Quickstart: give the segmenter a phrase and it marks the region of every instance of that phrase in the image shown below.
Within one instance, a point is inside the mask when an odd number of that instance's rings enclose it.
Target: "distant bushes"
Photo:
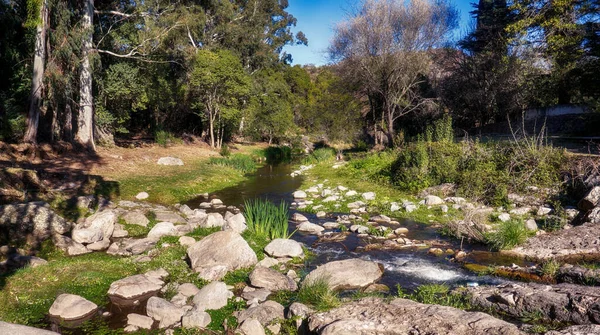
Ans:
[[[311,164],[324,162],[329,161],[334,161],[336,157],[336,152],[334,148],[327,147],[323,147],[315,150],[309,155],[303,159],[302,164]]]
[[[250,156],[242,154],[234,154],[227,157],[210,157],[209,164],[231,167],[244,173],[252,172],[256,170],[257,166],[256,162]]]

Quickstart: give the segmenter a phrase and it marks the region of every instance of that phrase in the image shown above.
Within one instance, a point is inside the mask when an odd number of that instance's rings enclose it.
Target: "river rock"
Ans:
[[[125,239],[112,243],[107,251],[108,254],[114,255],[125,256],[138,255],[143,253],[153,248],[156,244],[157,240],[149,238],[138,239],[131,238]]]
[[[221,231],[212,234],[197,242],[186,251],[191,261],[191,268],[198,272],[200,277],[206,280],[219,280],[229,271],[252,266],[258,262],[257,256],[244,239],[237,233],[233,231]]]
[[[183,217],[176,213],[171,211],[156,211],[155,214],[156,220],[159,221],[166,222],[170,222],[174,224],[184,224],[188,222],[183,218]]]
[[[600,186],[594,186],[584,198],[579,201],[578,205],[579,209],[584,210],[582,211],[587,211],[591,210],[597,206],[600,205]]]
[[[349,229],[352,232],[360,234],[364,234],[368,233],[369,229],[368,227],[361,225],[351,225]]]
[[[210,310],[214,310],[219,309],[226,306],[229,298],[233,297],[233,293],[227,289],[227,285],[222,282],[215,281],[210,283],[202,288],[196,295],[194,295],[193,301],[195,306],[197,310],[201,311]]]
[[[325,230],[322,226],[308,222],[304,222],[297,226],[298,231],[305,232],[312,234],[319,234],[323,231]]]
[[[269,300],[257,306],[251,307],[249,309],[237,312],[234,312],[234,316],[236,316],[238,323],[242,323],[247,320],[254,319],[258,320],[261,325],[265,326],[269,324],[273,321],[279,319],[284,319],[284,307],[280,304],[274,301]]]
[[[304,257],[302,246],[299,242],[289,239],[283,239],[279,238],[273,240],[266,246],[264,250],[266,254],[272,257],[278,258],[287,257]]]
[[[131,313],[127,315],[127,324],[130,325],[143,329],[151,329],[154,322],[154,320],[150,317],[138,314],[132,313]]]
[[[525,227],[530,231],[537,231],[538,229],[538,227],[536,221],[534,219],[530,219],[525,222]]]
[[[238,330],[240,332],[244,335],[265,335],[265,331],[263,327],[259,321],[255,319],[248,319],[241,324]]]
[[[309,319],[309,329],[313,332],[326,335],[339,334],[433,334],[456,335],[525,335],[516,326],[480,312],[467,312],[452,307],[423,304],[405,299],[394,299],[390,303],[380,298],[367,298],[352,302],[343,306],[327,312],[314,314]]]
[[[69,222],[54,212],[46,202],[31,202],[23,204],[13,204],[0,206],[0,229],[3,233],[3,238],[5,237],[13,243],[28,236],[32,236],[39,241],[46,239],[54,235],[60,235],[65,234],[71,230],[73,224]],[[0,243],[4,240],[0,239]]]
[[[533,283],[511,283],[493,286],[468,287],[463,293],[473,305],[486,309],[497,311],[509,316],[518,317],[528,313],[541,313],[542,318],[549,321],[555,321],[560,323],[587,324],[600,322],[600,295],[597,288],[570,284],[560,284],[552,286]]]
[[[121,217],[125,222],[126,224],[144,226],[142,227],[147,227],[149,223],[149,219],[142,213],[137,211],[133,211],[131,212],[127,212],[123,215]]]
[[[600,225],[591,223],[585,223],[585,224],[567,229],[563,229],[549,233],[535,236],[530,238],[520,246],[513,249],[505,253],[528,258],[541,260],[580,254],[596,254],[600,253]]]
[[[429,195],[424,198],[424,204],[429,206],[434,205],[440,205],[444,203],[444,202],[440,197],[433,195]]]
[[[362,201],[354,201],[356,202],[348,203],[347,206],[350,209],[358,209],[365,206],[366,204]]]
[[[187,247],[189,247],[196,243],[196,241],[193,237],[187,236],[181,236],[178,241],[180,245]]]
[[[250,284],[254,287],[267,289],[271,291],[278,291],[282,290],[291,291],[296,291],[298,287],[295,281],[288,277],[275,270],[261,266],[257,266],[249,275]]]
[[[294,199],[306,199],[307,196],[306,192],[305,192],[301,190],[297,190],[299,191],[295,191],[293,194]]]
[[[349,191],[345,193],[345,197],[354,197],[358,195],[358,193],[356,191],[352,190]]]
[[[92,252],[92,251],[86,248],[83,244],[75,242],[70,238],[66,236],[60,235],[53,235],[52,240],[55,246],[60,249],[66,252],[70,256],[75,256],[85,254]]]
[[[240,234],[244,232],[247,229],[246,220],[243,214],[239,213],[238,213],[226,219],[225,224],[223,227],[223,230],[232,230]]]
[[[291,220],[298,223],[304,222],[308,222],[309,221],[307,217],[299,213],[295,213],[291,215]]]
[[[592,223],[595,224],[600,224],[600,206],[598,206],[590,211],[587,216],[587,220]]]
[[[373,192],[364,192],[366,193],[362,193],[361,197],[366,201],[371,201],[375,200],[376,196],[377,195]]]
[[[506,213],[501,213],[503,214],[498,215],[498,220],[501,222],[507,222],[511,220],[511,218],[510,214]]]
[[[385,223],[389,223],[393,220],[387,216],[383,215],[378,215],[370,218],[369,221],[375,222],[380,224]]]
[[[148,301],[146,308],[148,316],[152,317],[154,320],[159,321],[159,328],[163,329],[172,326],[181,321],[184,314],[184,310],[180,307],[178,307],[164,299],[156,297],[151,297]]]
[[[519,215],[525,215],[530,213],[531,212],[531,208],[529,207],[519,207],[521,208],[516,208],[509,211],[510,214]]]
[[[192,309],[185,314],[182,319],[182,328],[204,328],[208,326],[212,320],[210,316],[207,312],[196,309]]]
[[[76,242],[84,244],[90,244],[105,239],[110,239],[113,233],[117,217],[116,213],[112,210],[103,210],[105,211],[100,211],[85,219],[85,220],[82,224],[78,224],[73,230],[72,235],[72,239]]]
[[[249,304],[254,303],[260,303],[266,301],[268,297],[272,292],[266,289],[260,288],[261,289],[256,289],[252,287],[248,286],[244,287],[244,291],[241,295],[243,299],[247,300]]]
[[[342,224],[338,222],[327,222],[323,224],[323,228],[331,230],[331,229],[335,229],[339,227]]]
[[[112,302],[119,305],[131,305],[137,300],[143,300],[159,292],[165,283],[154,276],[148,276],[144,274],[139,274],[133,276],[127,277],[111,283],[111,284],[107,293]]]
[[[59,333],[42,329],[35,328],[21,325],[17,324],[13,324],[0,321],[0,334],[24,335],[59,335]]]
[[[191,283],[185,283],[178,286],[177,291],[178,293],[184,295],[182,296],[190,297],[195,295],[200,291],[197,286]]]
[[[158,165],[175,166],[182,166],[185,164],[184,163],[181,159],[172,157],[161,157],[157,162]]]
[[[148,239],[159,240],[161,237],[166,236],[177,236],[178,234],[177,230],[172,222],[159,222],[152,228],[148,234]]]
[[[319,266],[308,274],[304,280],[303,285],[311,284],[318,280],[325,280],[331,289],[335,290],[356,289],[365,287],[377,281],[383,274],[383,268],[377,263],[359,259],[347,259],[349,260],[336,261],[330,262]]]
[[[61,294],[56,299],[50,308],[49,315],[56,318],[67,321],[80,320],[85,318],[97,312],[98,310],[98,306],[84,298],[77,295],[69,294]]]
[[[400,205],[396,202],[392,202],[390,205],[390,211],[393,212],[399,211],[401,209]]]

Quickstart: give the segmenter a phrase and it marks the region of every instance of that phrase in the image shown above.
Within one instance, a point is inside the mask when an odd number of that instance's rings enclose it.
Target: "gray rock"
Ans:
[[[184,163],[181,159],[172,157],[161,157],[157,162],[158,165],[175,166],[182,166],[185,164]]]
[[[591,210],[597,206],[600,205],[600,186],[594,186],[588,193],[584,198],[580,200],[578,204],[578,208],[584,211],[588,211]]]
[[[198,311],[212,310],[216,310],[226,306],[229,298],[233,297],[233,293],[227,289],[227,285],[225,283],[216,281],[210,283],[202,288],[194,297],[193,300],[195,307]]]
[[[517,283],[492,286],[469,287],[463,292],[474,306],[496,311],[506,315],[517,317],[529,313],[535,313],[540,315],[542,319],[561,323],[584,324],[597,323],[600,319],[600,296],[597,288],[568,284],[561,284],[553,286],[531,283]]]
[[[84,298],[77,295],[69,294],[61,294],[56,299],[50,308],[49,315],[66,321],[80,320],[95,314],[98,310],[98,306]]]
[[[537,211],[537,216],[542,216],[547,215],[551,213],[552,213],[553,209],[548,207],[542,206],[540,206]]]
[[[180,212],[186,216],[187,217],[193,216],[195,213],[188,205],[184,204],[185,205],[182,205],[178,208]]]
[[[155,213],[157,221],[170,222],[174,224],[184,224],[188,222],[183,218],[183,217],[178,214],[174,212],[168,211],[156,211]]]
[[[102,251],[108,249],[111,243],[110,244],[110,240],[106,239],[87,245],[86,248],[91,251]]]
[[[340,225],[340,223],[338,222],[327,222],[323,224],[323,228],[328,229],[335,229],[339,227]]]
[[[324,211],[320,211],[316,213],[317,218],[325,218],[327,215],[328,214]]]
[[[263,327],[259,321],[255,319],[248,319],[241,324],[238,330],[244,335],[264,335],[265,331]]]
[[[268,290],[263,288],[259,289],[255,289],[247,286],[242,294],[242,298],[248,301],[255,301],[259,303],[262,302],[266,301],[268,297],[272,292]]]
[[[393,220],[387,216],[383,215],[378,215],[370,218],[369,221],[375,222],[378,223],[389,223]]]
[[[53,235],[52,239],[56,247],[66,252],[69,256],[73,256],[85,254],[92,252],[92,251],[86,248],[83,244],[75,242],[71,238],[61,235]]]
[[[134,197],[138,200],[144,200],[149,198],[149,194],[146,192],[141,192],[139,193]]]
[[[284,307],[280,304],[274,301],[269,300],[257,306],[251,307],[249,309],[237,312],[234,313],[239,323],[245,322],[246,320],[255,319],[259,321],[261,325],[265,326],[271,323],[271,321],[284,318]]]
[[[210,202],[213,207],[215,206],[219,206],[223,205],[223,204],[222,200],[218,199],[214,198],[216,199],[212,199]]]
[[[361,197],[366,201],[370,201],[375,200],[376,196],[377,195],[373,192],[365,192],[367,193],[362,193]]]
[[[440,197],[432,195],[429,195],[424,198],[424,204],[429,206],[434,205],[440,205],[444,203],[444,202]]]
[[[193,237],[185,236],[181,236],[178,241],[183,246],[189,247],[196,243],[196,241]]]
[[[392,202],[390,205],[390,211],[393,212],[399,211],[401,208],[399,204],[395,202]]]
[[[147,316],[142,315],[133,313],[131,313],[127,315],[127,324],[130,325],[143,329],[151,329],[154,322],[155,321],[151,318]]]
[[[498,220],[502,221],[500,222],[505,222],[510,221],[511,217],[510,218],[510,214],[506,213],[501,213],[503,214],[498,215]]]
[[[257,266],[249,275],[250,285],[254,287],[267,289],[271,291],[278,291],[282,290],[293,291],[297,290],[297,285],[295,281],[288,277],[275,270],[261,266]]]
[[[39,241],[46,239],[54,235],[60,235],[65,234],[71,230],[73,224],[69,222],[54,212],[47,203],[41,202],[33,202],[22,204],[15,204],[0,206],[0,230],[4,231],[5,237],[13,243],[28,236],[32,236]]]
[[[449,197],[445,198],[445,201],[454,204],[461,204],[466,202],[466,199],[461,197]]]
[[[323,231],[325,230],[322,226],[308,222],[304,222],[297,226],[298,231],[305,232],[312,234],[319,234]]]
[[[356,202],[348,203],[347,206],[350,209],[358,209],[366,205],[363,201],[354,201]]]
[[[159,328],[164,329],[172,326],[181,321],[184,314],[184,310],[182,308],[178,307],[164,299],[156,297],[151,297],[148,301],[146,309],[147,311],[147,315],[153,318],[154,320],[159,321]]]
[[[185,283],[178,286],[177,292],[187,297],[190,297],[195,295],[200,291],[197,287],[197,286],[191,283]]]
[[[285,316],[289,319],[294,317],[298,317],[305,318],[314,313],[314,310],[313,310],[309,307],[303,304],[298,302],[295,302],[290,305],[288,309],[287,316]]]
[[[257,256],[244,239],[239,234],[232,231],[221,231],[212,234],[197,242],[192,246],[188,248],[187,253],[191,261],[191,267],[197,272],[199,272],[201,277],[207,280],[220,280],[228,271],[253,266],[258,262]]]
[[[15,324],[7,323],[0,320],[0,334],[24,335],[58,335],[58,333],[51,331],[36,328]]]
[[[294,199],[306,199],[307,195],[306,192],[299,190],[297,192],[296,190],[293,194]]]
[[[530,231],[537,231],[538,229],[538,227],[536,221],[534,219],[530,219],[525,222],[525,227]]]
[[[298,222],[298,223],[303,222],[307,222],[309,221],[307,217],[299,213],[294,213],[293,215],[292,213],[291,221]]]
[[[575,325],[577,326],[572,326],[559,330],[555,330],[545,333],[545,335],[595,335],[600,334],[600,325]]]
[[[157,240],[148,238],[140,239],[136,239],[130,238],[115,242],[111,245],[107,251],[108,254],[114,255],[125,256],[138,255],[143,253],[153,248],[156,244]]]
[[[244,232],[247,229],[246,220],[243,214],[239,213],[234,215],[233,215],[225,220],[225,225],[223,226],[223,230],[232,230],[240,234]]]
[[[159,222],[152,228],[148,234],[148,238],[150,239],[157,240],[164,236],[175,236],[179,235],[173,223],[169,222]]]
[[[112,210],[103,210],[105,211],[100,211],[85,219],[85,220],[82,224],[78,224],[72,231],[72,239],[76,242],[83,244],[90,244],[105,239],[111,239],[117,219],[116,213]]]
[[[148,276],[144,274],[139,274],[133,276],[127,277],[111,283],[111,284],[107,293],[112,302],[119,305],[128,305],[132,304],[137,300],[143,300],[158,293],[164,285],[163,281],[152,276]]]
[[[531,208],[529,207],[519,207],[521,208],[516,208],[509,211],[510,214],[519,215],[525,215],[530,213],[531,212]]]
[[[319,266],[308,274],[304,280],[303,285],[309,285],[319,280],[323,280],[327,282],[330,288],[334,290],[363,288],[377,281],[383,274],[383,269],[378,263],[357,259],[347,259],[349,260],[336,261],[330,262]]]
[[[206,220],[202,225],[201,223],[201,227],[206,228],[218,227],[222,227],[226,223],[225,222],[221,214],[217,213],[209,213],[207,216]]]
[[[592,223],[595,224],[599,224],[600,222],[600,206],[598,206],[590,211],[587,216],[587,220]]]
[[[278,264],[279,264],[279,261],[277,259],[266,256],[265,258],[257,263],[257,266],[260,266],[269,268]]]
[[[403,206],[405,207],[404,208],[407,213],[411,213],[412,212],[418,208],[418,206],[413,204],[407,204]]]
[[[266,246],[264,250],[267,255],[278,258],[285,257],[304,257],[302,246],[299,242],[289,239],[275,239]]]
[[[124,226],[120,224],[116,223],[114,227],[114,230],[112,236],[114,238],[120,238],[127,237],[128,235],[128,231],[124,229]]]
[[[208,326],[212,320],[209,314],[204,311],[200,311],[196,309],[192,309],[185,314],[182,319],[182,324],[183,328],[204,328]]]
[[[358,195],[358,193],[356,191],[352,190],[349,191],[345,193],[345,197],[354,197]]]
[[[360,234],[364,234],[368,232],[369,230],[369,228],[365,226],[361,225],[351,225],[349,229],[352,232]]]
[[[380,298],[368,298],[352,302],[343,306],[327,312],[314,314],[309,319],[309,329],[319,334],[431,334],[458,335],[520,335],[524,334],[514,325],[480,312],[466,312],[452,307],[422,304],[406,299],[395,299],[388,303]]]
[[[123,215],[120,217],[127,223],[125,224],[144,226],[142,227],[147,227],[149,223],[149,219],[141,212],[135,211],[131,211],[133,212],[127,212]]]

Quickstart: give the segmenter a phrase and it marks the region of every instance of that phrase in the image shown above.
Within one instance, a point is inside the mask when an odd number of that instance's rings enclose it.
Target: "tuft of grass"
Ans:
[[[210,157],[209,163],[213,165],[230,167],[244,173],[248,173],[252,172],[256,170],[257,166],[256,162],[250,156],[243,154],[235,154],[225,157]]]
[[[341,302],[338,294],[329,287],[328,278],[317,278],[309,282],[304,282],[298,292],[297,299],[300,302],[311,306],[318,311],[326,311],[336,307],[340,306]]]
[[[320,148],[315,150],[309,155],[302,160],[302,164],[306,165],[311,164],[325,162],[330,162],[336,159],[336,154],[335,149],[331,148]]]
[[[462,294],[450,292],[449,286],[442,284],[427,284],[419,286],[412,294],[406,293],[398,284],[397,287],[398,297],[412,300],[426,304],[434,304],[455,307],[464,310],[474,310],[473,306],[469,302],[467,297]]]
[[[528,238],[530,233],[525,226],[522,220],[510,220],[499,224],[497,232],[490,233],[486,236],[486,240],[491,247],[497,250],[510,249],[524,242]]]
[[[257,199],[255,200],[245,200],[244,213],[248,229],[252,234],[270,239],[282,238],[286,239],[291,237],[293,233],[290,234],[288,230],[288,205],[285,201],[281,201],[280,205],[277,206],[266,200]]]
[[[542,264],[541,270],[543,275],[548,276],[554,278],[557,274],[561,266],[561,264],[557,261],[553,259],[551,259]]]
[[[208,228],[198,227],[191,232],[185,235],[187,236],[197,238],[202,238],[212,234],[216,232],[221,231],[222,227],[212,227]]]

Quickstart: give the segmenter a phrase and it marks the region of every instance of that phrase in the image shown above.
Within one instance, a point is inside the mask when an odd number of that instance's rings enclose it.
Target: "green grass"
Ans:
[[[554,278],[557,274],[561,266],[561,264],[557,261],[553,259],[552,259],[543,263],[541,267],[541,271],[543,275],[548,276]]]
[[[244,283],[249,282],[249,276],[250,272],[254,269],[250,268],[243,268],[245,269],[240,269],[233,271],[227,273],[223,279],[223,282],[227,284],[228,285],[234,285],[240,283]]]
[[[161,268],[165,269],[170,274],[166,279],[167,283],[171,282],[184,283],[192,283],[201,288],[207,283],[203,280],[198,278],[198,276],[185,261],[186,255],[186,248],[177,243],[177,237],[163,237],[157,244],[153,258],[150,262],[142,263],[138,265],[140,267],[139,272],[143,273],[149,271]],[[168,243],[172,245],[165,248],[160,247],[162,243]],[[173,240],[168,238],[175,238]]]
[[[266,236],[257,235],[248,230],[247,230],[242,233],[242,236],[246,241],[251,248],[256,254],[259,261],[265,258],[264,248],[271,242]]]
[[[222,230],[222,228],[220,227],[216,227],[206,228],[198,227],[191,232],[185,235],[191,237],[198,239],[205,237],[214,233]]]
[[[500,223],[496,232],[490,233],[486,236],[487,243],[494,249],[499,250],[510,249],[525,242],[531,233],[525,226],[522,220],[510,220],[505,222]]]
[[[0,320],[8,322],[30,325],[43,325],[43,320],[51,305],[59,294],[66,293],[77,294],[101,306],[108,302],[107,291],[112,282],[136,273],[136,266],[127,259],[115,257],[102,253],[93,253],[75,257],[64,257],[50,260],[49,264],[33,268],[27,268],[21,269],[9,276],[4,278],[5,285],[0,292]]]
[[[246,308],[246,302],[242,300],[238,302],[234,298],[230,298],[226,306],[218,310],[209,310],[205,311],[211,316],[211,322],[207,328],[214,331],[220,332],[224,332],[224,324],[226,323],[228,329],[234,329],[238,326],[237,319],[233,316],[233,312],[242,310]]]
[[[403,289],[398,285],[397,286],[398,297],[412,300],[426,304],[434,304],[453,307],[464,310],[474,310],[473,306],[469,303],[468,298],[462,294],[450,292],[449,286],[442,284],[426,284],[418,287],[413,293],[409,294],[405,293]]]
[[[288,232],[288,206],[286,202],[282,200],[278,207],[267,200],[258,199],[253,200],[246,200],[244,207],[244,214],[249,231],[254,235],[270,239],[283,238],[287,239],[293,235]]]
[[[243,154],[236,154],[226,157],[211,157],[209,160],[209,164],[224,167],[230,167],[236,170],[240,171],[244,173],[249,173],[255,171],[257,167],[257,165],[253,158],[247,155]]]
[[[331,162],[335,160],[336,156],[335,149],[331,148],[321,148],[314,150],[311,154],[302,159],[302,164],[306,165],[324,162]]]
[[[310,306],[319,311],[326,311],[339,306],[341,304],[339,296],[336,292],[330,289],[327,278],[316,278],[316,279],[302,285],[298,292],[297,299],[300,302]]]

